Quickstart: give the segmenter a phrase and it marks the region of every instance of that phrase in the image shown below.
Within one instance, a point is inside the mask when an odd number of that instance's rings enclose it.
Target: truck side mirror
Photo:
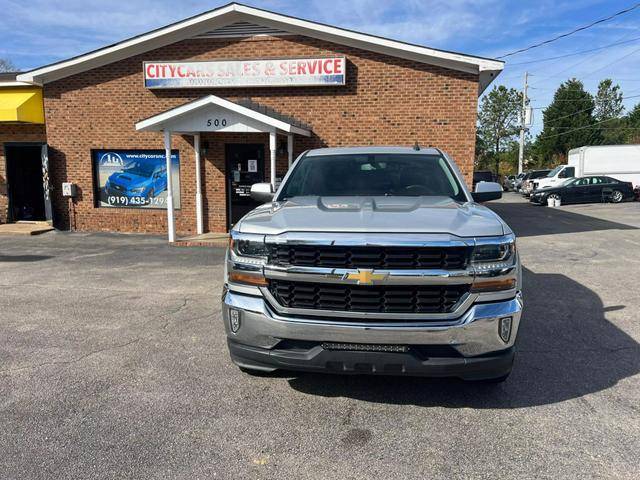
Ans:
[[[502,196],[502,187],[498,183],[492,182],[480,182],[476,184],[475,190],[472,194],[473,200],[479,203],[497,199],[500,199]]]
[[[251,186],[250,194],[252,199],[258,202],[266,203],[272,201],[274,194],[270,183],[256,183]]]

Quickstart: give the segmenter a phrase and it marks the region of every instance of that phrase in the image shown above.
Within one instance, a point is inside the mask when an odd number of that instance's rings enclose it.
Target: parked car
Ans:
[[[545,177],[549,174],[550,170],[546,169],[547,170],[537,170],[529,172],[527,178],[522,182],[521,191],[524,197],[528,197],[534,189],[534,184],[535,180]]]
[[[503,381],[511,370],[522,309],[520,264],[513,232],[495,212],[475,202],[501,198],[501,187],[497,183],[479,182],[473,194],[467,190],[463,178],[450,157],[439,150],[396,147],[319,148],[305,152],[297,160],[274,195],[268,182],[252,185],[252,198],[266,203],[244,216],[232,229],[225,270],[222,315],[232,361],[245,371],[300,370],[339,373],[395,375],[451,376],[472,380]]]
[[[472,189],[475,190],[476,183],[483,182],[495,182],[495,176],[492,171],[486,170],[483,171],[474,171],[473,176],[473,180]]]
[[[514,187],[515,177],[514,175],[505,175],[502,182],[503,190],[508,192],[509,191],[513,190]]]
[[[640,145],[607,145],[605,146],[586,146],[569,150],[567,160],[567,165],[561,165],[557,167],[545,178],[539,180],[535,188],[542,188],[561,184],[567,178],[593,176],[603,176],[614,177],[623,182],[631,182],[635,187],[640,186]]]
[[[634,194],[633,185],[629,182],[623,182],[613,178],[604,176],[585,177],[568,179],[562,184],[558,186],[539,189],[533,192],[530,201],[534,203],[545,205],[547,204],[548,199],[559,199],[562,204],[573,203],[584,203],[603,202],[607,201],[615,203],[619,203],[626,200],[634,200]]]
[[[513,190],[517,192],[520,191],[522,182],[526,174],[526,172],[521,172],[515,177]]]

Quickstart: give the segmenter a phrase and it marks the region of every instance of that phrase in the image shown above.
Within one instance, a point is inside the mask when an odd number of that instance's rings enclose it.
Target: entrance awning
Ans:
[[[13,123],[25,123],[44,124],[45,120],[43,106],[42,90],[39,88],[4,88],[0,90],[0,123],[8,122]]]
[[[169,131],[177,133],[208,132],[269,132],[276,130],[286,133],[307,136],[311,135],[310,127],[297,120],[246,99],[238,102],[233,102],[213,95],[209,95],[202,98],[171,109],[136,123],[136,130],[143,131]]]
[[[196,221],[198,234],[203,233],[203,211],[201,185],[201,176],[200,133],[207,132],[269,133],[270,183],[274,192],[276,184],[276,139],[279,132],[287,135],[288,165],[292,165],[293,139],[294,134],[311,136],[311,128],[297,120],[247,99],[234,102],[213,95],[209,95],[199,99],[171,109],[136,123],[135,128],[139,131],[164,131],[164,143],[167,166],[167,172],[171,172],[171,134],[188,134],[194,136],[194,144],[196,175]],[[167,221],[169,242],[175,242],[175,233],[173,199],[173,191],[171,175],[167,175]]]

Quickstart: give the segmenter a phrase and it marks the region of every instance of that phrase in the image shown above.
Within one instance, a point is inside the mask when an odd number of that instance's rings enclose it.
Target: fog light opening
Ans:
[[[512,324],[512,317],[505,317],[500,319],[499,324],[499,334],[502,340],[506,343],[508,343],[511,334]]]
[[[241,312],[238,310],[233,309],[229,309],[229,318],[231,331],[234,333],[237,333],[241,325]]]

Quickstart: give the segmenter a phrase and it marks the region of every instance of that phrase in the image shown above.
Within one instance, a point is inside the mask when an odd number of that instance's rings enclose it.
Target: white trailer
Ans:
[[[640,145],[610,145],[608,146],[587,146],[570,150],[568,154],[568,165],[575,167],[575,177],[590,176],[609,176],[621,181],[630,182],[636,187],[640,186]]]
[[[632,183],[634,187],[640,187],[640,145],[608,145],[606,146],[585,146],[568,151],[567,165],[558,166],[545,177],[539,179],[534,182],[534,188],[538,189],[558,185],[568,178],[588,176],[608,176],[618,180]]]

